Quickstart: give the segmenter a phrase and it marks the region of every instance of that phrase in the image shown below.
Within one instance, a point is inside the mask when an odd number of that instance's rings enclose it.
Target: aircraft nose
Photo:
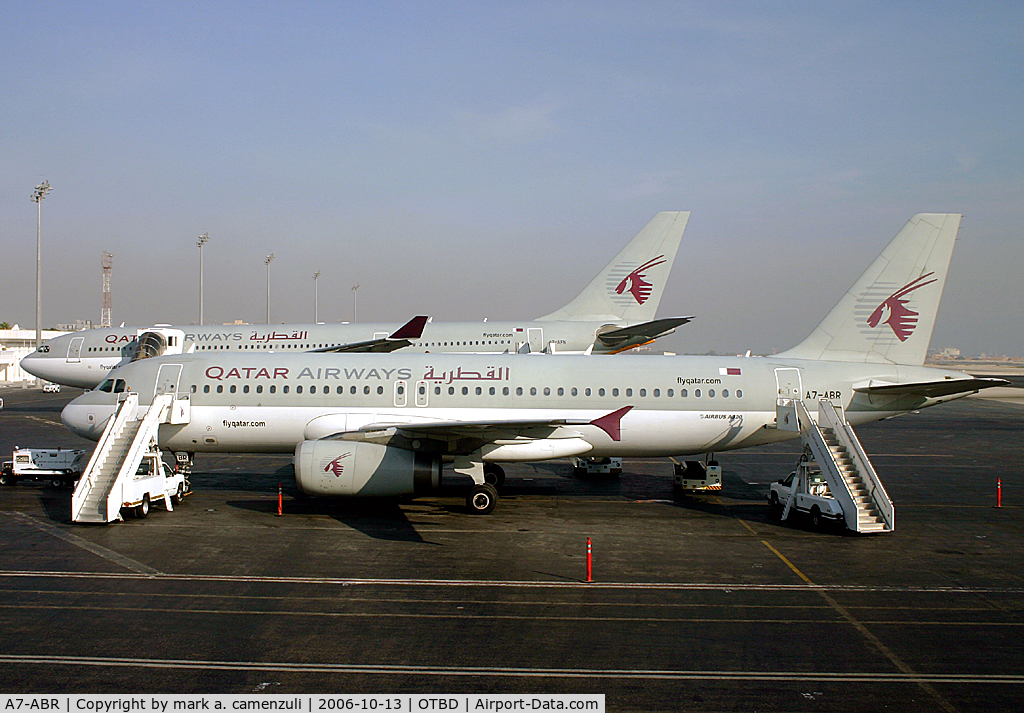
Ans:
[[[88,393],[73,400],[65,406],[61,414],[61,421],[67,429],[79,436],[94,441],[98,441],[108,420],[114,411],[114,407],[100,404],[88,403]]]
[[[51,381],[54,381],[52,371],[47,368],[49,365],[49,360],[37,352],[33,352],[21,359],[20,365],[22,369],[35,377]]]

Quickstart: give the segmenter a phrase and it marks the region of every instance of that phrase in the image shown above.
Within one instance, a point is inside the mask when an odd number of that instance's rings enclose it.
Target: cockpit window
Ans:
[[[94,390],[109,393],[123,393],[126,389],[126,382],[122,379],[106,379]]]
[[[40,345],[37,350],[37,352],[42,353],[47,353],[51,350],[50,349],[49,345]]]

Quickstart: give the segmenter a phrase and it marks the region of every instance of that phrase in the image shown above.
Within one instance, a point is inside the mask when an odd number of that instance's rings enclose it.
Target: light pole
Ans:
[[[203,296],[203,248],[205,244],[209,239],[209,233],[204,233],[198,237],[197,246],[200,252],[199,271],[199,325],[204,325]]]
[[[314,324],[318,324],[318,279],[321,274],[320,269],[314,273],[313,277],[314,283]]]
[[[357,283],[352,287],[353,295],[353,323],[357,323],[357,291],[359,288],[359,283]]]
[[[270,265],[274,258],[274,254],[270,253],[265,259],[265,263],[267,267],[267,324],[270,325]]]
[[[37,253],[36,276],[36,350],[40,348],[42,342],[41,337],[41,217],[41,204],[42,200],[52,188],[47,180],[39,185],[37,185],[30,199],[37,203]]]

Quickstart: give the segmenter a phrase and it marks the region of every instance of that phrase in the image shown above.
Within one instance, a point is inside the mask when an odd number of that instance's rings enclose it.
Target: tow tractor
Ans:
[[[791,472],[787,477],[771,484],[768,496],[771,512],[775,517],[788,516],[787,507],[809,514],[813,525],[819,528],[825,521],[844,522],[844,515],[840,503],[832,496],[829,487],[816,462],[802,459],[798,464],[796,470]]]
[[[622,459],[618,457],[573,457],[574,474],[578,476],[599,474],[617,476],[622,473]]]
[[[73,484],[82,474],[89,459],[85,450],[79,449],[64,450],[60,448],[52,449],[16,448],[11,459],[0,464],[0,485],[14,485],[20,480],[34,479],[39,480],[49,480],[52,487],[60,487]]]
[[[687,461],[680,463],[673,458],[673,489],[678,495],[689,491],[722,490],[721,465],[713,458],[704,463],[697,461]]]

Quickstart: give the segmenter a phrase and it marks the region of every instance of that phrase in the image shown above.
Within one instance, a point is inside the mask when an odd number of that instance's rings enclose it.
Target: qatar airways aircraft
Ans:
[[[243,354],[268,351],[289,353],[320,350],[368,352],[392,351],[486,353],[616,353],[648,343],[690,321],[691,316],[654,320],[689,216],[689,212],[659,212],[570,303],[550,314],[533,320],[465,322],[427,322],[425,318],[403,326],[395,323],[257,325],[249,326],[162,326],[146,329],[108,328],[69,333],[47,341],[20,362],[23,369],[39,378],[69,386],[93,389],[111,370],[140,358],[174,351],[186,353]]]
[[[297,485],[312,495],[391,495],[418,493],[438,485],[443,461],[474,480],[467,502],[472,512],[490,512],[498,495],[487,479],[500,471],[499,463],[571,457],[648,457],[719,452],[797,438],[800,432],[784,428],[780,408],[784,399],[805,401],[810,409],[822,399],[842,408],[852,426],[946,402],[1006,382],[923,366],[960,220],[958,214],[922,214],[914,216],[810,335],[791,350],[769,357],[627,355],[607,360],[578,356],[524,358],[511,355],[433,354],[236,353],[216,352],[146,359],[116,369],[99,388],[72,401],[63,411],[62,422],[76,434],[96,440],[126,392],[138,393],[140,415],[159,396],[172,395],[179,417],[159,426],[158,446],[178,452],[294,452]]]

